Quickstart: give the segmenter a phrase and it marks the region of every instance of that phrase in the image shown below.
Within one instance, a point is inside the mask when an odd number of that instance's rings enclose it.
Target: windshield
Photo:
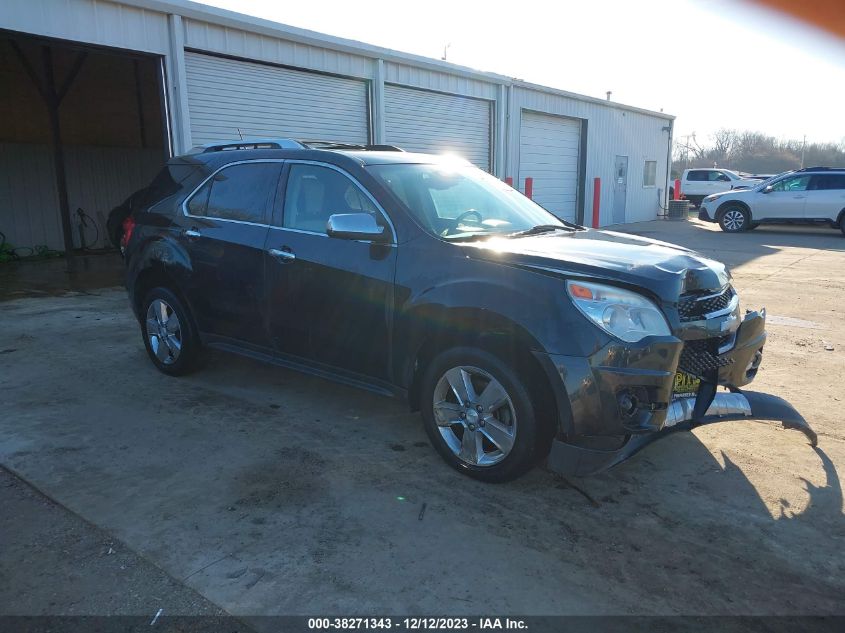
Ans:
[[[540,229],[552,231],[571,227],[511,187],[477,168],[468,165],[436,164],[389,164],[368,166],[368,170],[404,203],[422,227],[433,235],[449,240],[479,239],[488,236],[511,234]]]
[[[767,186],[774,183],[774,182],[782,177],[794,172],[783,172],[783,173],[772,176],[764,180],[759,184],[754,187],[754,191],[761,191]]]

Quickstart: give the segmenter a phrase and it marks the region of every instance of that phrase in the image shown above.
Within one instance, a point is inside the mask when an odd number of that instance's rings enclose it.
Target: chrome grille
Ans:
[[[702,296],[700,295],[685,295],[681,297],[678,307],[679,315],[682,322],[692,321],[700,319],[705,315],[714,312],[727,308],[735,293],[734,289],[729,285],[721,293]]]

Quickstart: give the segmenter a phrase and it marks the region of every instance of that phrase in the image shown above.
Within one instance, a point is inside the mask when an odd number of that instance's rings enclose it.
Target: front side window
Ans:
[[[806,191],[811,177],[808,175],[785,178],[777,182],[772,185],[772,191],[788,192],[795,191]]]
[[[729,182],[731,177],[719,171],[708,171],[708,177],[711,182]]]
[[[643,177],[643,187],[654,187],[656,183],[657,161],[645,161]]]
[[[350,178],[335,170],[324,166],[298,163],[291,165],[286,189],[283,222],[283,227],[318,233],[325,233],[329,217],[334,214],[359,213],[368,213],[374,215],[379,223],[383,225],[383,219],[369,197]]]
[[[371,165],[367,169],[402,201],[419,224],[431,234],[446,239],[463,239],[516,233],[544,225],[566,228],[558,218],[517,191],[494,177],[472,166],[435,163],[437,164],[397,164]]]
[[[279,163],[243,163],[226,167],[216,173],[188,202],[188,213],[194,216],[265,224],[267,212],[276,190],[280,169]]]

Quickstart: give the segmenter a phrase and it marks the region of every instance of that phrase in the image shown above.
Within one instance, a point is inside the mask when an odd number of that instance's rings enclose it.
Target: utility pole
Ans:
[[[800,166],[802,170],[804,167],[805,157],[806,137],[806,133],[803,137],[802,148],[801,158],[801,162]]]

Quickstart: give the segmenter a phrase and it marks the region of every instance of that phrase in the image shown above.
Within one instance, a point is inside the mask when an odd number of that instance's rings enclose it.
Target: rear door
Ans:
[[[277,161],[247,161],[224,166],[208,179],[184,203],[180,237],[191,259],[192,274],[187,293],[201,332],[257,344],[267,345],[267,333],[262,321],[264,282],[264,246],[268,230],[268,221],[275,197],[282,165]]]
[[[782,179],[772,184],[770,192],[757,196],[755,208],[751,211],[756,219],[804,219],[805,207],[807,199],[807,190],[811,179],[811,175],[794,175]]]
[[[366,190],[346,172],[330,164],[304,161],[288,161],[285,171],[284,203],[267,235],[266,250],[273,258],[268,260],[267,275],[268,316],[271,335],[276,349],[284,354],[305,358],[339,369],[379,380],[389,379],[388,365],[393,314],[393,287],[396,258],[395,243],[381,244],[327,237],[326,226],[329,216],[336,213],[371,213],[392,233],[385,214]]]
[[[708,182],[708,170],[698,169],[692,169],[687,172],[681,188],[681,193],[690,196],[702,196],[709,195]]]
[[[804,215],[808,219],[823,219],[836,220],[841,212],[845,207],[845,174],[817,174],[812,176],[808,189]]]

